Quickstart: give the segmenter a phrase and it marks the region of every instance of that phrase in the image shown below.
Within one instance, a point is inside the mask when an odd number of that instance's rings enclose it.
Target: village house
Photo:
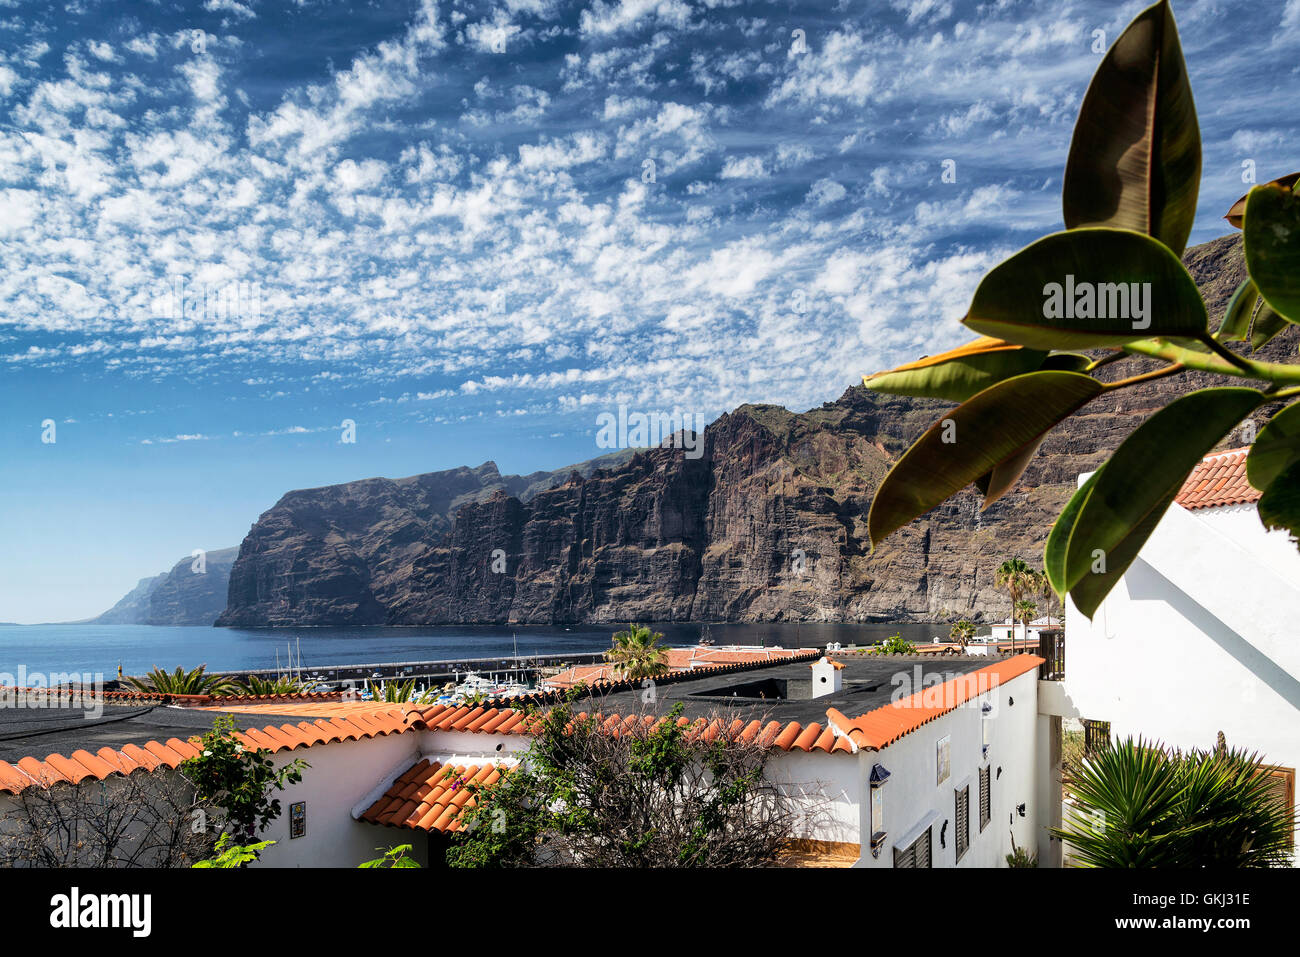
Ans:
[[[804,863],[826,866],[892,867],[997,866],[1015,843],[1032,845],[1038,821],[1034,783],[1036,692],[1040,659],[1030,654],[1004,658],[836,655],[833,659],[807,650],[759,661],[702,666],[664,676],[649,687],[628,682],[595,684],[589,700],[610,728],[683,705],[688,721],[720,715],[747,723],[746,733],[770,741],[775,752],[767,772],[797,799],[820,808],[806,833],[792,834]],[[149,702],[138,697],[105,705],[105,718],[114,724],[89,727],[69,713],[66,730],[37,739],[10,738],[0,743],[0,817],[13,812],[17,795],[32,786],[92,786],[116,775],[172,768],[197,752],[189,739],[207,728],[217,712],[237,714],[245,746],[265,748],[280,764],[301,756],[310,765],[299,782],[278,795],[286,811],[260,837],[277,842],[265,850],[257,866],[353,866],[395,843],[413,843],[418,862],[436,865],[470,795],[465,782],[490,783],[517,763],[529,743],[523,709],[508,704],[421,706],[345,701],[334,695]]]

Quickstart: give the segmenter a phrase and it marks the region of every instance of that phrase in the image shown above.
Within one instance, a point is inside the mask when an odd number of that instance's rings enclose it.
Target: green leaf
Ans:
[[[1177,495],[1177,488],[1159,500],[1154,506],[1105,557],[1104,571],[1090,572],[1074,583],[1070,596],[1078,609],[1090,619],[1106,597],[1136,558]]]
[[[1257,505],[1259,517],[1266,528],[1287,530],[1295,537],[1300,537],[1300,462],[1294,462],[1278,475],[1263,493]]]
[[[1248,194],[1243,232],[1246,264],[1249,274],[1266,302],[1280,315],[1292,321],[1300,322],[1300,199],[1288,188],[1270,184],[1257,187]]]
[[[1261,302],[1258,306],[1251,328],[1251,344],[1252,352],[1259,350],[1269,341],[1289,326],[1288,321],[1277,313],[1265,302]]]
[[[1262,491],[1269,488],[1281,473],[1300,460],[1300,404],[1285,407],[1273,417],[1258,434],[1247,458],[1247,477],[1253,487]]]
[[[1239,229],[1243,227],[1246,205],[1249,193],[1239,198],[1228,211],[1224,218],[1228,220],[1231,225]],[[1300,180],[1300,171],[1274,180],[1264,185],[1275,185],[1290,189]]]
[[[1046,357],[1044,351],[1026,349],[1020,346],[989,337],[983,337],[955,349],[864,378],[864,384],[872,390],[892,394],[944,399],[961,403],[996,382],[1037,369]]]
[[[1216,338],[1223,342],[1232,341],[1249,341],[1251,322],[1255,306],[1258,300],[1258,291],[1253,282],[1248,277],[1237,288],[1226,307],[1225,314]]]
[[[1082,372],[1090,366],[1093,360],[1087,355],[1077,353],[1061,352],[1048,355],[1038,368],[1042,370],[1058,370]]]
[[[1068,228],[1102,225],[1131,229],[1153,236],[1181,256],[1195,217],[1201,166],[1201,150],[1197,115],[1175,24],[1168,3],[1163,0],[1142,11],[1117,39],[1094,74],[1075,126],[1064,178],[1063,201],[1064,219]]]
[[[1092,488],[1098,473],[1094,472],[1075,492],[1059,515],[1050,532],[1045,546],[1044,563],[1044,571],[1058,597],[1063,600],[1068,590],[1066,579],[1066,555],[1068,543],[1080,510]]]
[[[885,476],[873,500],[868,518],[868,531],[873,547],[893,532],[995,469],[1102,391],[1102,385],[1087,375],[1062,371],[1032,372],[999,382],[952,410],[922,435]]]
[[[1134,559],[1194,467],[1242,419],[1266,400],[1259,390],[1231,387],[1200,390],[1183,396],[1151,416],[1126,439],[1096,475],[1076,517],[1066,551],[1064,584],[1080,610],[1090,619],[1110,589]],[[1104,564],[1104,570],[1093,571],[1099,556]],[[1085,576],[1095,579],[1083,585]]]
[[[987,508],[1012,488],[1031,460],[1042,442],[1044,435],[1025,445],[999,464],[990,472],[975,482],[985,497],[981,508]]]
[[[1196,338],[1207,333],[1208,316],[1198,288],[1178,258],[1164,245],[1140,233],[1122,229],[1094,228],[1053,233],[1022,249],[989,272],[979,284],[964,324],[980,333],[1039,349],[1106,347],[1155,336]]]

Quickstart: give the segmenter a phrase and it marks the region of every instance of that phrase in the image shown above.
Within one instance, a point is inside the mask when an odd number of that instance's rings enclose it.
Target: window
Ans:
[[[931,827],[926,827],[924,831],[907,847],[901,850],[894,848],[894,867],[899,868],[931,868]]]
[[[990,766],[985,766],[979,773],[979,801],[980,831],[982,832],[988,824],[991,818],[990,770]]]
[[[955,791],[955,838],[956,860],[960,860],[969,848],[969,783],[961,789]]]

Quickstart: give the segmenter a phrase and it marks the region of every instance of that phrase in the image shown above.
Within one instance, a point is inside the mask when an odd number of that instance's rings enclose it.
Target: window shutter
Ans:
[[[894,867],[899,868],[932,868],[931,857],[931,828],[927,827],[921,835],[906,848],[902,849],[894,848]]]
[[[979,773],[980,830],[983,831],[990,821],[991,815],[990,768],[985,766]]]
[[[955,841],[956,859],[960,860],[967,850],[969,846],[969,785],[955,792]]]

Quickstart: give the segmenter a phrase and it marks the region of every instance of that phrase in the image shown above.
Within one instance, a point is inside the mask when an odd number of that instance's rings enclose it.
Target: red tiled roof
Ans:
[[[105,746],[93,755],[84,750],[74,751],[68,758],[55,752],[42,761],[30,756],[21,759],[15,764],[0,760],[0,790],[16,794],[33,784],[77,783],[86,778],[102,780],[113,774],[128,775],[140,770],[151,771],[163,766],[173,768],[200,752],[192,742],[173,738],[163,743],[152,741],[140,746],[129,744],[117,750]],[[265,749],[271,753],[348,740],[359,740],[423,728],[417,716],[412,717],[396,709],[389,712],[358,713],[346,718],[338,717],[237,732],[237,737],[245,747]]]
[[[815,649],[752,648],[694,646],[694,647],[665,649],[665,662],[671,672],[684,672],[699,673],[711,667],[783,662],[819,654]],[[616,668],[608,664],[591,664],[574,666],[543,680],[550,688],[569,688],[581,682],[591,685],[598,682],[620,681]]]
[[[828,720],[860,749],[880,750],[915,730],[999,685],[1036,669],[1046,660],[1036,655],[1022,654],[950,680],[941,685],[925,688],[904,699],[876,709],[851,720],[835,709],[827,711]]]
[[[420,716],[428,730],[445,731],[464,731],[493,734],[528,734],[531,726],[524,712],[511,709],[446,705],[438,705],[421,712]],[[783,723],[774,719],[765,724],[755,719],[746,723],[737,719],[728,726],[747,741],[759,736],[783,750],[822,751],[851,751],[851,747],[843,740],[838,740],[828,727],[816,722],[805,725],[795,722]],[[656,715],[628,716],[595,714],[611,731],[639,720],[649,721],[660,720]],[[720,719],[706,725],[701,718],[692,734],[717,734],[724,724]],[[679,719],[679,724],[686,725],[692,723],[684,717]],[[588,713],[582,712],[576,717],[585,719]]]
[[[449,766],[424,758],[394,781],[385,793],[361,815],[361,819],[375,824],[426,831],[455,832],[460,826],[464,812],[476,805],[472,785],[487,787],[497,782],[506,771],[505,767],[490,765]]]
[[[1262,493],[1250,485],[1247,478],[1246,461],[1250,449],[1244,447],[1206,456],[1193,470],[1175,498],[1176,503],[1187,509],[1194,509],[1257,502]]]

